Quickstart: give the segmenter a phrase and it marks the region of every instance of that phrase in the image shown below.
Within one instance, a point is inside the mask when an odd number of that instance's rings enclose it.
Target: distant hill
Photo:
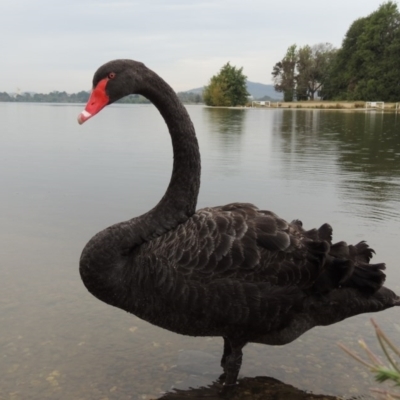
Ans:
[[[258,83],[247,81],[247,89],[250,94],[256,99],[262,98],[266,96],[270,97],[270,98],[279,100],[283,100],[283,93],[276,92],[273,85],[269,85],[260,83]]]
[[[266,96],[272,99],[277,100],[283,100],[283,94],[275,91],[273,85],[270,85],[248,81],[247,82],[247,90],[254,99],[259,99],[263,98],[266,99]],[[204,87],[198,88],[185,91],[188,93],[202,94],[203,88]]]

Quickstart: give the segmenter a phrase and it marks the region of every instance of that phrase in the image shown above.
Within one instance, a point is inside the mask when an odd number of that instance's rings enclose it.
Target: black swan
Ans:
[[[249,342],[277,345],[289,343],[313,327],[332,324],[357,314],[380,311],[400,304],[400,298],[390,290],[382,286],[385,279],[384,264],[369,264],[373,251],[364,241],[351,246],[343,242],[332,244],[332,227],[326,223],[318,229],[304,230],[300,221],[286,222],[270,211],[260,210],[252,204],[236,203],[195,211],[200,183],[200,155],[194,128],[186,110],[170,86],[142,63],[130,60],[117,60],[106,63],[98,69],[93,78],[93,90],[85,109],[78,117],[80,125],[105,107],[128,94],[141,94],[154,103],[166,122],[172,141],[174,156],[172,177],[165,194],[156,206],[145,214],[111,226],[95,235],[84,248],[80,261],[80,274],[87,289],[100,300],[131,313],[155,325],[183,335],[200,336],[221,336],[225,340],[221,363],[225,387],[236,384],[242,360],[242,349]]]

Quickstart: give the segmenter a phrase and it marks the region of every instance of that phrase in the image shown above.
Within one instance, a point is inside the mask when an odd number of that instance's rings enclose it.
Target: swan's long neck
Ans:
[[[129,310],[125,303],[127,298],[130,298],[132,289],[128,285],[126,277],[133,274],[134,263],[131,256],[140,245],[153,239],[176,227],[192,216],[195,211],[200,183],[200,154],[194,128],[187,112],[169,85],[150,70],[146,70],[143,89],[138,93],[147,97],[157,107],[167,124],[172,141],[174,157],[173,170],[169,185],[164,195],[157,205],[147,213],[124,222],[116,224],[96,234],[88,243],[82,253],[80,263],[80,271],[83,282],[89,291],[98,298],[110,304]],[[139,266],[136,273],[141,273]]]
[[[151,83],[141,93],[155,105],[163,117],[168,127],[172,142],[174,158],[172,176],[166,192],[158,204],[151,210],[140,218],[141,224],[149,224],[149,236],[156,236],[172,228],[185,221],[195,212],[200,183],[200,153],[193,125],[186,110],[170,86],[149,69],[147,82]],[[150,232],[154,227],[157,232]]]

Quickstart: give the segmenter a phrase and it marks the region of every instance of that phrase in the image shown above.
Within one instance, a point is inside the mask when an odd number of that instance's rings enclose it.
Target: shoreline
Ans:
[[[370,111],[396,111],[400,110],[400,103],[390,102],[383,102],[345,101],[310,101],[288,102],[270,102],[269,106],[266,100],[264,105],[252,105],[250,104],[240,108],[274,109],[311,109],[334,110]],[[367,103],[373,103],[367,107]],[[383,103],[383,109],[381,103]]]
[[[203,103],[182,103],[185,105],[189,105],[202,106],[208,108],[242,109],[290,109],[294,110],[298,109],[305,110],[309,109],[310,110],[331,110],[354,111],[369,111],[392,112],[400,111],[400,102],[378,102],[350,101],[309,101],[289,102],[273,101],[275,102],[263,101],[264,105],[258,104],[253,105],[249,103],[243,106],[208,106]],[[47,102],[25,101],[11,102],[13,101],[0,101],[0,103],[9,104],[38,104],[47,105],[51,104],[58,105],[81,105],[86,103],[76,102]],[[151,102],[147,103],[116,103],[116,105],[150,105]],[[373,106],[366,107],[366,103],[372,103]],[[383,103],[383,107],[379,103]]]

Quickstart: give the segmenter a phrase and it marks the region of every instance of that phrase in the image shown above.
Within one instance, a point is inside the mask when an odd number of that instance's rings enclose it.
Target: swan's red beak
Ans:
[[[105,90],[107,82],[110,79],[106,78],[101,80],[93,90],[91,94],[84,110],[79,114],[78,119],[78,123],[82,124],[96,114],[102,110],[109,102],[109,98]]]

